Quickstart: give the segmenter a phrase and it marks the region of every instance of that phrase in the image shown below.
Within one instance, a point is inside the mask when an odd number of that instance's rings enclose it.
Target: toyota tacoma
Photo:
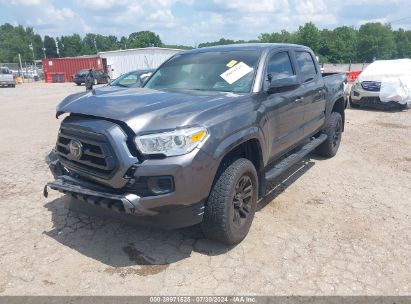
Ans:
[[[45,159],[55,178],[44,187],[44,196],[48,195],[48,188],[62,192],[68,206],[83,206],[85,211],[113,215],[142,224],[171,229],[200,224],[206,237],[228,244],[236,244],[245,238],[252,223],[259,197],[264,196],[267,182],[273,180],[313,150],[325,158],[333,157],[337,153],[344,128],[344,74],[336,74],[323,77],[314,53],[306,46],[283,44],[241,44],[195,49],[177,54],[165,62],[151,75],[142,88],[128,88],[112,92],[95,90],[69,95],[58,105],[56,116],[64,115],[55,147]]]

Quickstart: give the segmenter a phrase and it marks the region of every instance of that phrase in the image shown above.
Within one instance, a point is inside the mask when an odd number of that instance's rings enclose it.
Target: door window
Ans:
[[[296,54],[297,63],[304,83],[312,80],[316,78],[317,74],[316,66],[315,65],[312,57],[310,53],[303,51],[297,51]]]
[[[291,62],[288,52],[279,52],[281,53],[276,53],[272,55],[269,59],[267,67],[267,76],[269,80],[285,78],[290,76],[295,75]]]
[[[130,86],[136,84],[139,79],[138,75],[134,74],[130,74],[120,80],[118,83],[119,84],[125,86]]]

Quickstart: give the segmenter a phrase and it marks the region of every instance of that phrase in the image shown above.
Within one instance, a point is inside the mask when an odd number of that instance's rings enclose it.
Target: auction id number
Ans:
[[[199,296],[195,297],[185,296],[187,297],[181,296],[182,297],[174,296],[157,296],[155,297],[150,297],[150,303],[227,303],[229,299],[227,298],[229,297],[221,296]]]

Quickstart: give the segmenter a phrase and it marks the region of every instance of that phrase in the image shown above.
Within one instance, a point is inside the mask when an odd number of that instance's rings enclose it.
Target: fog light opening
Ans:
[[[147,181],[147,186],[150,191],[155,195],[160,195],[170,193],[174,191],[174,185],[173,178],[170,176],[160,176],[156,177],[149,177]]]

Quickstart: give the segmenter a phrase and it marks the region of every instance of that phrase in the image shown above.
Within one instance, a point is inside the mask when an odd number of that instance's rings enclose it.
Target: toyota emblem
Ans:
[[[69,150],[71,155],[76,159],[80,159],[83,154],[83,147],[80,141],[76,140],[71,140],[69,144]]]

